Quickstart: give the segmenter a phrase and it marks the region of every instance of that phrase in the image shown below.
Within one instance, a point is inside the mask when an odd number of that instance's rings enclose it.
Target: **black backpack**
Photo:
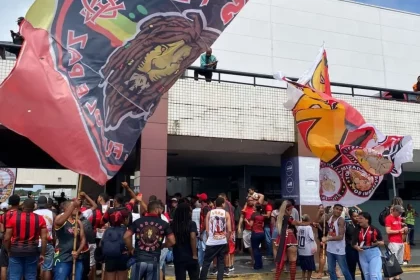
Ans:
[[[123,237],[126,231],[126,227],[110,227],[104,232],[101,243],[103,257],[107,257],[117,258],[121,257],[125,249],[125,245]]]
[[[83,218],[80,219],[84,227],[84,231],[86,240],[88,244],[94,244],[95,242],[95,235],[92,224],[90,221],[83,217]]]
[[[378,219],[381,226],[385,226],[385,221],[386,217],[390,214],[390,207],[385,207],[384,210],[383,209],[379,215],[379,218]]]

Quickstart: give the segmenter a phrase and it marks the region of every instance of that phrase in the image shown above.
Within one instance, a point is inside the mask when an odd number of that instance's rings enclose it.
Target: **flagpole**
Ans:
[[[396,185],[395,181],[395,177],[391,175],[392,179],[393,187],[394,198],[395,197],[397,196]]]
[[[76,251],[77,242],[78,234],[78,227],[79,211],[77,211],[75,219],[74,239],[73,244],[73,251]],[[79,174],[78,183],[76,191],[76,199],[79,199],[79,195],[82,188],[82,183],[83,175],[81,174]],[[77,259],[73,258],[72,276],[72,280],[75,280],[76,266],[76,260]]]

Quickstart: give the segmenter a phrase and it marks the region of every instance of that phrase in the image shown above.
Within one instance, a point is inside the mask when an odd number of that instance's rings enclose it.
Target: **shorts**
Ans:
[[[90,259],[89,263],[90,261],[90,267],[95,266],[96,264],[95,258],[94,255],[96,248],[97,247],[96,244],[89,244]]]
[[[246,248],[246,249],[251,247],[251,237],[252,231],[250,230],[244,230],[243,233],[243,238],[244,248]]]
[[[400,265],[404,264],[403,263],[404,249],[404,244],[402,243],[396,243],[390,242],[388,245],[389,250],[395,255]]]
[[[163,248],[161,251],[160,257],[160,261],[159,266],[161,270],[162,270],[166,262],[166,257],[168,253],[169,249],[167,248]]]
[[[297,246],[298,244],[297,239],[293,231],[293,230],[288,229],[290,230],[287,230],[286,235],[286,245],[291,246]]]
[[[3,247],[1,248],[0,257],[0,267],[8,267],[9,265],[9,257],[7,252],[5,248]]]
[[[128,259],[129,259],[128,255],[122,255],[122,257],[114,258],[105,258],[105,271],[108,272],[112,272],[125,271],[129,268],[127,268]]]
[[[52,271],[53,267],[55,250],[53,245],[51,244],[47,244],[45,256],[44,262],[41,267],[42,271]]]
[[[270,239],[275,240],[278,238],[278,228],[276,227],[274,227],[272,233],[272,238]]]
[[[300,254],[299,259],[300,266],[302,270],[303,271],[316,271],[314,256],[301,256]]]
[[[235,253],[236,245],[234,239],[235,238],[231,238],[228,243],[229,251],[228,249],[228,254],[233,254]]]

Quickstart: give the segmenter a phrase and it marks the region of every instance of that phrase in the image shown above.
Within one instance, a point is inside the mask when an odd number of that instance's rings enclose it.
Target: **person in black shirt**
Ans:
[[[177,208],[174,214],[174,218],[171,227],[177,242],[173,249],[175,272],[175,276],[177,280],[186,280],[186,273],[188,270],[189,279],[198,279],[200,271],[198,260],[197,245],[197,226],[192,220],[191,216],[190,205],[186,203],[181,203]]]
[[[359,255],[357,250],[353,248],[352,243],[353,236],[359,228],[358,221],[358,211],[353,209],[349,210],[350,221],[347,223],[346,228],[345,236],[346,242],[346,259],[349,270],[353,280],[355,280],[356,263],[357,264],[358,264],[361,274],[362,280],[364,280],[364,276],[359,260]]]
[[[132,280],[142,279],[155,280],[159,280],[159,265],[161,250],[165,247],[172,247],[175,243],[175,238],[168,223],[164,221],[160,218],[160,213],[163,209],[159,201],[153,201],[148,204],[148,210],[146,215],[138,219],[129,226],[124,236],[124,240],[129,252],[135,257],[136,263],[132,266],[131,277]],[[135,237],[135,248],[133,248],[132,239],[133,234]],[[166,236],[166,241],[163,245],[163,240]]]

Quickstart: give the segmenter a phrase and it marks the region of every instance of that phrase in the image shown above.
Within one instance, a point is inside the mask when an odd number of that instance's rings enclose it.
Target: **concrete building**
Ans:
[[[416,187],[420,182],[420,104],[372,98],[394,89],[409,92],[420,73],[418,69],[420,46],[420,15],[339,0],[251,0],[213,46],[213,53],[218,59],[220,69],[240,72],[221,71],[213,76],[216,81],[208,83],[191,79],[193,71],[187,71],[185,79],[180,79],[162,99],[154,115],[145,127],[140,142],[125,169],[110,182],[107,192],[119,192],[119,182],[134,174],[134,170],[139,170],[140,191],[147,197],[153,193],[162,198],[177,192],[186,194],[205,192],[212,196],[224,191],[232,198],[244,198],[248,187],[253,186],[268,195],[278,195],[284,187],[285,169],[281,167],[282,163],[296,157],[307,159],[313,156],[300,144],[301,140],[297,135],[292,114],[281,105],[286,101],[284,85],[269,78],[273,72],[280,70],[290,77],[297,77],[309,67],[324,41],[328,52],[331,82],[350,84],[354,86],[334,86],[333,90],[337,97],[346,101],[359,110],[368,122],[372,123],[385,134],[412,135],[415,144],[414,163],[404,165],[404,174],[396,180],[397,194],[420,210],[420,189]],[[372,213],[375,222],[378,214],[394,195],[392,180],[386,179],[369,202],[360,207]],[[0,81],[6,77],[15,63],[10,60],[0,61]],[[14,164],[13,157],[5,151],[0,151],[0,161],[7,165]],[[103,190],[87,179],[83,186],[93,193]],[[16,136],[3,128],[0,133],[7,135],[8,143],[16,143]],[[60,167],[42,154],[43,167]],[[27,165],[38,163],[32,158],[27,158]],[[299,177],[293,184],[299,185]]]

